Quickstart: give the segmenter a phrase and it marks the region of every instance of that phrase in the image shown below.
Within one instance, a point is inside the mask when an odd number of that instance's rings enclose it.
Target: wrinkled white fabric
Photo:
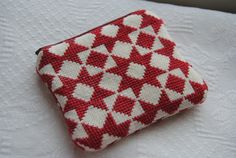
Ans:
[[[94,0],[64,1],[60,0],[36,1],[28,1],[24,0],[12,1],[0,1],[0,100],[0,158],[24,158],[28,157],[43,158],[79,158],[111,158],[126,158],[135,157],[140,158],[173,157],[177,158],[188,157],[194,158],[203,157],[212,157],[219,158],[223,157],[232,158],[236,157],[236,83],[236,15],[222,12],[175,6],[144,1],[110,0]],[[73,145],[65,126],[63,118],[54,100],[35,72],[36,59],[35,50],[44,45],[57,42],[78,34],[137,9],[146,9],[155,13],[165,20],[170,33],[184,57],[201,73],[208,84],[209,88],[207,100],[200,106],[151,126],[116,143],[104,150],[94,153],[83,152]]]

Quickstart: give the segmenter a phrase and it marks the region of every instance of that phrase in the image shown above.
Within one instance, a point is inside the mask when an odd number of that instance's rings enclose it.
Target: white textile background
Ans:
[[[171,157],[178,158],[188,157],[195,158],[225,158],[236,158],[236,39],[236,15],[222,12],[170,5],[137,0],[70,0],[66,1],[58,0],[35,1],[31,0],[5,0],[0,2],[0,120],[0,158],[7,158],[98,158],[167,158]],[[176,42],[181,54],[203,75],[209,86],[208,98],[202,105],[149,127],[116,143],[102,151],[94,153],[84,152],[74,147],[67,132],[62,116],[56,106],[54,100],[38,78],[34,68],[36,60],[35,50],[44,45],[57,42],[80,33],[137,9],[147,9],[155,13],[166,21],[167,27],[172,37]]]

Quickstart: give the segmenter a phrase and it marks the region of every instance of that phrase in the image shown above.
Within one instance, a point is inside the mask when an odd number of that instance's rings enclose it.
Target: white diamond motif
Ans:
[[[150,64],[151,66],[164,70],[168,70],[169,68],[170,60],[168,56],[167,58],[167,56],[155,53],[153,53],[152,56]]]
[[[142,22],[142,16],[140,15],[132,15],[125,17],[123,21],[123,24],[131,27],[138,28],[139,28]]]
[[[117,91],[119,87],[120,83],[122,79],[122,77],[118,75],[110,73],[104,73],[103,77],[99,84],[100,87],[111,91]]]
[[[141,90],[140,96],[139,97],[141,101],[142,99],[142,101],[156,105],[159,101],[161,94],[161,90],[158,88],[149,84],[144,84]]]
[[[90,48],[93,44],[94,41],[96,37],[96,35],[91,33],[88,33],[79,37],[75,38],[75,42],[76,44]]]
[[[61,76],[67,77],[70,78],[75,79],[77,78],[79,74],[81,69],[81,65],[75,62],[70,61],[66,60],[67,61],[64,61],[58,74]]]
[[[114,37],[112,38],[116,37],[117,33],[118,33],[119,27],[115,25],[110,25],[112,24],[108,25],[107,25],[102,28],[101,33],[102,34],[109,37]]]
[[[106,111],[93,106],[90,106],[86,112],[84,118],[83,116],[82,122],[88,124],[88,125],[96,127],[101,128],[103,127],[107,116],[107,112]]]
[[[68,49],[69,45],[68,43],[64,42],[56,45],[54,45],[49,48],[49,52],[55,54],[56,55],[63,56],[67,49]]]
[[[72,93],[73,97],[74,97],[78,99],[81,99],[87,102],[90,100],[93,94],[94,90],[94,88],[84,84],[80,83],[78,83],[75,88],[73,94]]]
[[[112,52],[113,55],[123,58],[128,59],[132,50],[132,46],[131,44],[119,41],[117,41],[114,46]]]
[[[145,72],[146,67],[142,65],[131,62],[126,73],[126,75],[127,75],[132,78],[139,79],[143,79]]]

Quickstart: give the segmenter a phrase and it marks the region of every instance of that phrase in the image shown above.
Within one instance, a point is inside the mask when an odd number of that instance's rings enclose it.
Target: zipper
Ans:
[[[93,31],[93,30],[97,30],[96,29],[104,26],[114,22],[121,19],[126,17],[127,16],[131,15],[135,13],[143,12],[145,11],[144,9],[142,10],[143,9],[135,11],[123,16],[108,22],[104,24],[100,25],[85,32],[75,36],[62,41],[58,42],[54,44],[50,44],[53,45],[58,44],[67,40],[69,40],[74,38],[79,37],[83,35]],[[49,46],[51,45],[46,45],[48,46],[44,46],[38,49],[35,53],[37,56],[41,50],[45,47]]]

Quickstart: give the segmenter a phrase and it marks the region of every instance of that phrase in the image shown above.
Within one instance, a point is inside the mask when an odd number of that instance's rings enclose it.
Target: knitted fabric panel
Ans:
[[[147,126],[159,120],[173,115],[181,111],[192,107],[204,101],[208,89],[206,83],[190,64],[183,59],[176,48],[176,46],[166,30],[163,20],[158,17],[154,14],[145,10],[139,10],[122,17],[77,36],[52,45],[46,46],[39,50],[36,70],[42,80],[47,86],[55,98],[62,112],[68,126],[68,130],[71,135],[72,139],[77,146],[88,151],[96,151],[104,148],[115,141]]]

